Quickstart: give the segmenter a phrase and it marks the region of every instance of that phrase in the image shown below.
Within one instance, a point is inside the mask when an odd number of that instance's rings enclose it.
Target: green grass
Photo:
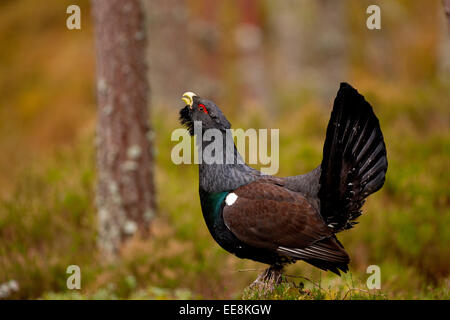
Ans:
[[[265,299],[274,300],[363,300],[378,300],[387,299],[387,295],[380,290],[376,289],[369,290],[366,286],[359,282],[355,283],[352,273],[348,273],[337,279],[326,279],[323,281],[320,277],[317,282],[301,276],[286,276],[283,283],[275,287],[274,290],[269,291],[258,289],[245,289],[242,299],[257,300]]]

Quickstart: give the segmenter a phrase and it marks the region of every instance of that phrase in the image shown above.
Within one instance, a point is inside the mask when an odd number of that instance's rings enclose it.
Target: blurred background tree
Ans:
[[[149,91],[146,56],[147,48],[147,33],[144,8],[141,0],[92,0],[93,12],[96,24],[97,70],[98,123],[96,136],[98,181],[96,200],[98,209],[99,244],[103,251],[110,256],[117,254],[124,240],[132,236],[139,230],[141,235],[148,236],[149,224],[154,215],[155,205],[152,145],[153,134],[149,125]]]
[[[448,0],[442,0],[443,5],[445,14],[446,16],[447,22],[447,26],[450,31],[450,1]]]

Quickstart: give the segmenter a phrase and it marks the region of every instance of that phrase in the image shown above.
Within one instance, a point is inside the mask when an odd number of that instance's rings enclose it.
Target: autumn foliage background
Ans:
[[[265,1],[147,0],[151,91],[151,121],[155,131],[158,211],[152,226],[152,236],[149,240],[133,239],[126,244],[118,261],[112,264],[102,260],[96,247],[95,169],[94,144],[96,116],[94,40],[89,1],[77,1],[82,10],[82,31],[70,31],[65,27],[66,8],[75,1],[2,0],[0,4],[0,216],[0,285],[14,279],[20,288],[5,298],[240,298],[244,289],[257,275],[262,265],[238,259],[224,252],[211,238],[203,222],[198,199],[197,168],[188,165],[176,166],[170,160],[172,130],[179,127],[177,120],[183,91],[193,91],[216,101],[236,128],[280,128],[280,176],[308,172],[320,163],[326,126],[339,81],[347,81],[357,88],[373,106],[381,124],[388,151],[389,168],[385,188],[369,198],[356,228],[343,233],[340,238],[352,258],[349,274],[341,278],[314,269],[300,262],[288,268],[288,274],[304,276],[320,285],[320,290],[308,281],[294,278],[315,294],[301,295],[282,291],[274,298],[429,298],[448,299],[450,259],[450,174],[450,38],[440,1],[358,1]],[[373,264],[379,265],[382,273],[382,292],[355,291],[346,296],[349,287],[365,290],[366,268]],[[377,3],[382,9],[382,30],[373,31],[366,29],[366,7]],[[66,290],[66,267],[72,264],[80,265],[82,272],[82,290]]]

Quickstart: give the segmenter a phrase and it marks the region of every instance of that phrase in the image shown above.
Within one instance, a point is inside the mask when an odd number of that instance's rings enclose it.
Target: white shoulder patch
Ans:
[[[226,204],[226,205],[230,206],[234,204],[238,197],[235,193],[229,193],[226,198],[225,200]]]

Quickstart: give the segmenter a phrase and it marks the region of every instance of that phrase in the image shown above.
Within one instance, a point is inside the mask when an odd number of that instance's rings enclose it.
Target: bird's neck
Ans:
[[[248,166],[245,162],[235,146],[232,134],[229,130],[224,131],[216,129],[213,133],[205,134],[201,137],[197,136],[196,141],[198,154],[198,158],[201,160],[199,166],[199,179],[200,189],[206,192],[214,193],[233,190],[241,186],[249,183],[258,179],[263,173]]]

